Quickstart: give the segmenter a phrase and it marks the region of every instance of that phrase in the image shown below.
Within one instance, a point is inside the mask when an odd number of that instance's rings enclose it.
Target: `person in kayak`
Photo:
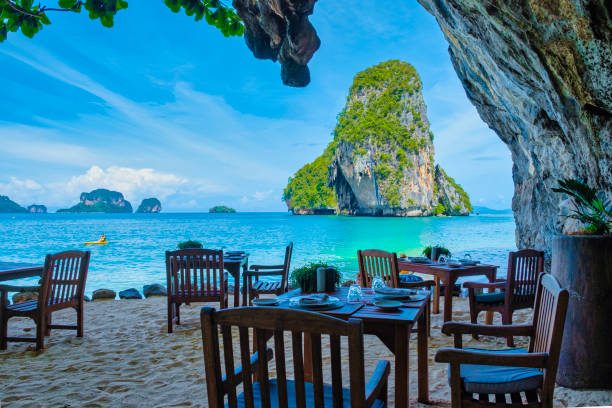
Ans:
[[[106,238],[105,234],[102,234],[99,239],[99,242],[106,242]]]

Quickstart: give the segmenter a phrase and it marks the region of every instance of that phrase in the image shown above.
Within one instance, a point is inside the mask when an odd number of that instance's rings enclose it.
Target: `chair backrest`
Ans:
[[[293,246],[293,242],[290,242],[288,246],[286,247],[284,263],[283,264],[282,289],[286,292],[289,288],[289,284],[288,280],[292,255]]]
[[[90,257],[90,251],[67,251],[58,253],[46,255],[43,272],[41,290],[42,294],[39,297],[39,308],[61,308],[73,305],[76,302],[82,302],[84,297],[84,292]]]
[[[370,250],[358,250],[359,272],[360,276],[361,286],[366,287],[371,287],[373,278],[378,277],[382,278],[389,287],[399,287],[399,268],[397,258],[397,254],[380,250]]]
[[[531,339],[529,347],[529,352],[543,352],[548,353],[547,367],[544,372],[544,382],[543,389],[547,389],[552,393],[555,381],[562,341],[565,321],[569,298],[569,293],[567,289],[561,288],[559,283],[551,274],[541,273],[537,280],[537,291],[534,310],[533,321],[534,334]]]
[[[181,298],[187,299],[195,297],[217,296],[225,291],[224,278],[223,250],[206,249],[192,248],[166,252],[166,265],[167,275],[168,295]]]
[[[510,306],[529,307],[533,306],[537,288],[538,277],[540,273],[544,271],[544,252],[530,249],[527,249],[509,253],[505,303]]]
[[[295,393],[296,407],[306,407],[304,369],[303,334],[309,334],[311,338],[312,374],[315,406],[323,408],[323,381],[322,336],[329,336],[333,402],[333,408],[342,407],[342,379],[341,338],[345,336],[348,340],[350,396],[351,407],[365,407],[365,376],[364,372],[363,327],[362,321],[358,319],[343,320],[311,312],[278,308],[256,307],[244,307],[217,311],[209,307],[203,307],[201,313],[203,348],[209,407],[214,408],[223,408],[226,396],[229,408],[236,407],[236,387],[243,382],[245,406],[268,408],[277,399],[270,396],[270,379],[268,369],[268,356],[273,353],[267,347],[268,340],[272,338],[278,394],[278,407],[288,407],[288,393]],[[255,372],[261,393],[261,405],[254,403],[251,372]],[[295,387],[287,388],[287,360],[292,361]],[[234,347],[239,347],[236,358],[241,366],[241,376],[235,376]],[[252,366],[252,351],[265,363]],[[222,370],[219,337],[223,340],[224,371]],[[249,328],[255,329],[253,351],[250,346]],[[237,328],[239,341],[235,345],[232,336],[232,327]],[[285,332],[288,332],[287,343],[285,348]]]

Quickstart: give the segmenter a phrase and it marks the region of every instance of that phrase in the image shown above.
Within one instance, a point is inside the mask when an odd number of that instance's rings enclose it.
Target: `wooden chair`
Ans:
[[[90,257],[90,251],[68,251],[46,255],[41,282],[41,286],[23,287],[0,285],[0,349],[7,350],[7,341],[16,342],[36,342],[36,351],[44,349],[44,335],[50,335],[50,329],[68,329],[77,331],[77,337],[83,337],[83,326],[84,292]],[[29,317],[36,323],[36,338],[8,337],[8,320],[12,317]],[[52,325],[52,312],[67,308],[74,308],[77,313],[77,320],[76,325]],[[37,300],[31,300],[10,305],[8,303],[8,292],[21,291],[23,290],[36,291],[39,295]]]
[[[442,333],[454,335],[455,348],[442,348],[436,354],[435,361],[449,363],[452,407],[488,407],[492,406],[525,407],[553,407],[553,395],[569,295],[567,290],[561,288],[557,280],[549,274],[541,273],[537,280],[537,289],[534,314],[532,324],[520,325],[505,325],[497,326],[450,322],[443,324]],[[462,349],[462,334],[480,334],[500,337],[513,336],[527,336],[531,338],[528,350],[524,349],[491,350],[471,349]]]
[[[359,274],[360,283],[362,287],[371,287],[374,277],[381,277],[389,287],[398,288],[426,288],[430,290],[435,284],[434,280],[406,282],[401,282],[397,258],[397,254],[380,250],[358,250]],[[431,301],[428,297],[428,304],[426,308],[426,319],[429,336],[430,332]]]
[[[248,296],[248,304],[251,305],[253,298],[258,298],[260,294],[274,294],[279,295],[285,293],[289,290],[288,278],[293,247],[293,241],[286,248],[284,262],[282,265],[252,265],[248,271],[243,272],[243,305],[246,306]],[[281,276],[281,281],[260,281],[259,278],[266,276]],[[255,282],[252,281],[255,277]]]
[[[363,324],[360,319],[343,320],[311,312],[279,308],[259,307],[246,307],[217,311],[209,307],[202,307],[201,320],[204,360],[209,408],[260,407],[264,408],[275,407],[283,408],[292,407],[385,407],[387,400],[387,386],[390,364],[387,360],[379,362],[369,382],[365,384],[364,363]],[[331,372],[331,385],[323,384],[322,335],[329,336],[330,358]],[[348,363],[341,359],[341,337],[348,338],[349,389],[342,387],[342,366]],[[240,367],[235,368],[234,346],[232,336],[232,327],[237,327],[239,342],[239,355]],[[276,378],[270,379],[267,363],[275,358]],[[294,379],[287,379],[287,355],[293,366]],[[222,370],[219,340],[219,327],[223,344],[224,376]],[[312,368],[312,383],[305,380],[305,365]],[[251,351],[249,329],[254,329],[254,345]],[[290,344],[285,345],[285,332],[290,332]],[[242,383],[244,392],[238,395],[236,388]],[[274,352],[266,345],[272,337]],[[310,342],[303,341],[303,336],[309,336]]]
[[[173,323],[180,324],[180,304],[189,304],[193,302],[206,302],[219,301],[222,309],[228,307],[228,274],[224,271],[223,256],[223,251],[206,249],[191,248],[173,251],[166,251],[167,292],[168,320],[168,333],[173,333]]]
[[[462,285],[468,289],[471,322],[476,325],[478,314],[482,311],[499,312],[502,316],[502,324],[507,325],[512,324],[512,315],[515,310],[533,307],[536,293],[536,285],[539,273],[543,272],[544,258],[544,252],[528,249],[509,253],[507,280],[501,280],[491,283],[466,282]],[[488,289],[489,293],[475,294],[475,288]],[[507,340],[508,346],[512,347],[514,343],[511,335]],[[494,289],[501,289],[501,292],[495,292]]]

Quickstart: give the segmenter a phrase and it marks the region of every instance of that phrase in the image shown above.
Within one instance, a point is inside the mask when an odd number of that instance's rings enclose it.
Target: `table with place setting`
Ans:
[[[483,275],[487,277],[490,282],[495,282],[498,266],[485,264],[482,264],[478,261],[469,258],[460,260],[446,260],[441,257],[441,262],[432,261],[424,257],[410,257],[406,258],[399,258],[398,263],[400,271],[414,272],[433,276],[435,283],[433,297],[433,313],[439,313],[440,292],[440,281],[445,285],[444,292],[444,322],[452,320],[452,296],[454,286],[458,279],[463,277]],[[491,324],[492,320],[492,313],[487,312],[486,320],[487,324]]]
[[[359,288],[354,285],[350,288],[340,287],[331,292],[321,293],[302,293],[301,289],[296,289],[272,299],[258,299],[253,301],[254,305],[269,307],[283,307],[316,312],[343,319],[355,318],[363,320],[365,334],[376,335],[395,356],[395,407],[409,407],[409,347],[410,335],[417,323],[418,402],[428,403],[428,341],[425,309],[427,305],[427,295],[414,290],[391,288]],[[312,366],[306,363],[310,361],[310,340],[305,333],[304,344],[304,365],[305,377],[307,381],[312,379]]]
[[[224,251],[223,261],[224,269],[228,271],[232,276],[234,280],[234,289],[233,293],[234,301],[234,307],[240,307],[240,280],[241,272],[248,270],[248,262],[249,254],[243,251]]]

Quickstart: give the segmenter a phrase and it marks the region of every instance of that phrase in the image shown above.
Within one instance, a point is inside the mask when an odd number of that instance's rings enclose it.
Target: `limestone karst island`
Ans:
[[[612,203],[612,0],[417,0],[413,1],[297,0],[0,0],[0,407],[387,408],[555,408],[612,406]]]

